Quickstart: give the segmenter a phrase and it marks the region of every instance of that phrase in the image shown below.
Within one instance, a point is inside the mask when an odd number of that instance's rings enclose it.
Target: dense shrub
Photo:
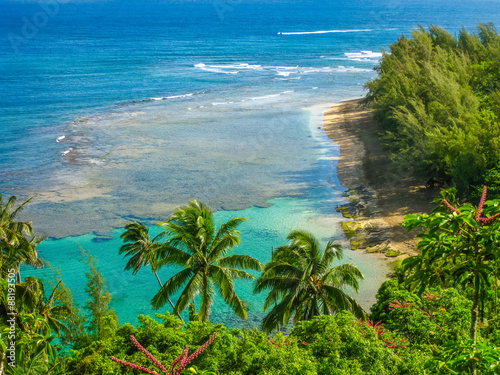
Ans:
[[[373,103],[374,115],[381,128],[384,142],[388,148],[397,167],[423,177],[452,183],[464,194],[468,194],[470,198],[480,199],[482,184],[492,185],[492,193],[500,193],[496,181],[490,181],[499,174],[500,150],[500,37],[492,24],[479,24],[477,34],[471,34],[462,29],[455,37],[438,26],[430,26],[427,30],[422,27],[412,32],[410,39],[402,35],[390,48],[390,53],[385,53],[378,69],[379,76],[365,85],[369,91],[365,101]]]

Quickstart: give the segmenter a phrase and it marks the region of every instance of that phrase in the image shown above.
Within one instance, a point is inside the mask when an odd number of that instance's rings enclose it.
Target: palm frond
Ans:
[[[244,269],[250,269],[258,271],[263,271],[263,265],[259,261],[252,257],[248,255],[241,255],[237,254],[237,255],[228,256],[221,259],[216,260],[214,263],[222,267],[230,267]]]
[[[205,273],[202,277],[202,284],[200,289],[201,295],[201,303],[200,308],[198,312],[199,320],[201,322],[208,322],[212,304],[213,304],[213,298],[215,294],[213,287],[213,282]]]
[[[226,257],[233,248],[239,245],[241,241],[240,236],[240,231],[234,231],[228,234],[221,239],[216,243],[214,243],[214,247],[210,248],[209,257],[210,261],[214,261],[222,257]]]
[[[190,269],[186,269],[181,271],[168,280],[153,298],[151,302],[153,307],[156,309],[160,308],[168,302],[169,297],[177,292],[187,281],[193,275],[193,271]],[[176,310],[181,312],[184,309],[178,309],[176,304]]]
[[[213,252],[213,256],[215,259],[218,257],[219,251],[224,250],[228,246],[227,241],[221,244],[224,240],[228,238],[235,239],[239,239],[240,233],[236,228],[243,222],[247,220],[246,218],[237,217],[231,219],[227,222],[220,225],[219,229],[216,234],[212,244]],[[228,247],[233,247],[240,243],[238,242]]]
[[[262,277],[266,277],[274,275],[278,275],[291,277],[301,279],[304,274],[304,270],[296,266],[286,262],[277,261],[279,262],[270,262],[265,266],[265,270]]]
[[[179,313],[185,310],[191,302],[195,296],[199,294],[202,289],[203,281],[203,276],[204,274],[202,269],[196,271],[189,281],[179,297],[175,307],[175,312]]]
[[[273,290],[286,291],[288,292],[297,288],[300,283],[300,279],[288,277],[289,276],[275,276],[270,278],[262,277],[256,280],[254,290],[254,294],[258,294],[265,290]]]
[[[311,260],[315,260],[319,261],[320,257],[320,244],[318,240],[310,233],[306,231],[299,230],[295,230],[290,233],[287,238],[292,241],[291,247],[304,252],[304,256]]]
[[[323,252],[320,248],[320,243],[311,233],[297,230],[291,232],[288,237],[289,245],[279,247],[273,254],[273,260],[265,265],[264,272],[254,285],[254,293],[270,290],[264,304],[265,310],[275,304],[263,322],[263,327],[267,330],[274,329],[278,323],[287,323],[290,317],[294,314],[294,321],[309,319],[324,312],[331,313],[346,309],[358,315],[362,315],[362,310],[353,298],[341,291],[338,287],[345,286],[351,286],[357,291],[359,287],[358,279],[363,279],[361,272],[355,267],[351,265],[342,265],[332,268],[333,260],[342,258],[342,251],[341,246],[330,240]]]
[[[343,257],[343,250],[340,244],[337,244],[332,241],[329,241],[326,247],[324,252],[320,263],[319,268],[321,272],[325,272],[331,266],[332,262],[336,259],[341,260]]]
[[[331,284],[336,287],[350,286],[357,292],[359,289],[359,284],[358,279],[364,280],[364,277],[360,270],[355,266],[351,264],[343,264],[330,269],[323,277],[323,281],[327,284]]]
[[[355,317],[360,318],[364,318],[366,315],[362,308],[354,299],[338,288],[329,285],[325,285],[323,289],[323,303],[327,304],[328,308],[333,312],[345,310],[346,311],[352,312]]]
[[[210,269],[213,276],[215,283],[225,302],[232,308],[236,315],[243,319],[247,319],[246,307],[242,300],[238,297],[234,289],[234,281],[233,283],[234,274],[230,271],[234,271],[245,272],[238,270],[230,269],[226,269],[216,266],[212,266]]]
[[[199,241],[197,237],[197,231],[193,233],[193,227],[189,226],[184,223],[178,223],[168,220],[160,224],[164,229],[170,236],[168,243],[172,246],[180,249],[184,248],[188,252],[192,253],[196,252],[198,247]]]
[[[177,265],[187,267],[190,259],[192,255],[187,253],[183,250],[173,246],[171,246],[170,241],[166,243],[161,245],[159,251],[162,255],[160,259],[157,261],[156,265],[157,269],[159,269],[166,265],[172,264],[173,265]]]
[[[288,324],[290,316],[290,306],[293,301],[293,296],[289,295],[271,309],[269,313],[263,318],[262,323],[262,330],[266,332],[270,332],[275,329],[280,325],[284,326],[284,325]]]

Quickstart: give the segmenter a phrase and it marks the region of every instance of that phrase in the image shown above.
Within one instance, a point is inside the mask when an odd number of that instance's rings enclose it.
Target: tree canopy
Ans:
[[[257,281],[255,287],[255,293],[259,293],[265,290],[270,290],[263,309],[272,308],[263,320],[262,326],[265,331],[271,331],[279,326],[287,325],[292,314],[295,323],[304,320],[309,320],[318,315],[333,315],[341,310],[351,311],[356,317],[364,317],[364,312],[357,302],[342,290],[346,286],[350,287],[357,292],[359,287],[358,279],[362,279],[363,275],[356,267],[350,264],[344,264],[333,267],[333,261],[342,259],[342,247],[330,240],[325,249],[321,250],[319,241],[310,233],[303,231],[292,231],[288,237],[290,244],[278,248],[273,254],[273,260],[265,266],[263,274]]]
[[[437,26],[421,27],[411,33],[411,37],[401,36],[383,56],[378,70],[379,76],[365,85],[369,91],[364,102],[373,104],[374,118],[380,125],[383,140],[390,152],[397,168],[424,178],[452,184],[457,187],[460,194],[479,200],[483,185],[488,185],[492,196],[500,195],[500,121],[500,36],[492,24],[478,24],[478,34],[471,34],[463,28],[456,36]]]

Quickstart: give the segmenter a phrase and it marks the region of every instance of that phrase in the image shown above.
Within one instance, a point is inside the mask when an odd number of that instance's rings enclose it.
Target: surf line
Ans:
[[[339,33],[360,32],[370,32],[374,30],[372,29],[355,29],[351,30],[327,30],[319,31],[299,32],[278,32],[278,35],[299,35],[316,34],[335,33]]]

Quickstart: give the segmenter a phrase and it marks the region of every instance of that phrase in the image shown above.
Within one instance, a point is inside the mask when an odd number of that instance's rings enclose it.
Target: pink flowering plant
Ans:
[[[469,336],[472,341],[476,342],[479,308],[486,291],[491,289],[498,265],[497,260],[500,256],[499,246],[500,238],[500,200],[487,200],[487,188],[485,185],[478,207],[468,204],[460,205],[455,197],[455,191],[451,189],[442,193],[440,200],[440,206],[430,215],[425,214],[407,215],[403,224],[409,231],[420,227],[424,232],[418,235],[421,239],[417,246],[421,254],[403,260],[403,266],[408,276],[406,283],[412,290],[416,290],[418,294],[422,294],[427,287],[451,285],[465,290],[472,290],[472,306],[470,310],[470,323]]]
[[[199,374],[203,373],[208,374],[208,373],[199,371],[194,367],[186,370],[187,366],[213,342],[217,334],[215,331],[212,336],[198,349],[189,356],[189,347],[187,344],[181,355],[176,358],[170,365],[168,369],[154,356],[139,343],[132,334],[130,337],[135,346],[143,353],[158,367],[162,374],[167,375],[179,375],[188,373]],[[149,369],[143,366],[138,365],[134,363],[124,361],[111,355],[110,359],[125,366],[153,375],[161,375],[157,372]]]

